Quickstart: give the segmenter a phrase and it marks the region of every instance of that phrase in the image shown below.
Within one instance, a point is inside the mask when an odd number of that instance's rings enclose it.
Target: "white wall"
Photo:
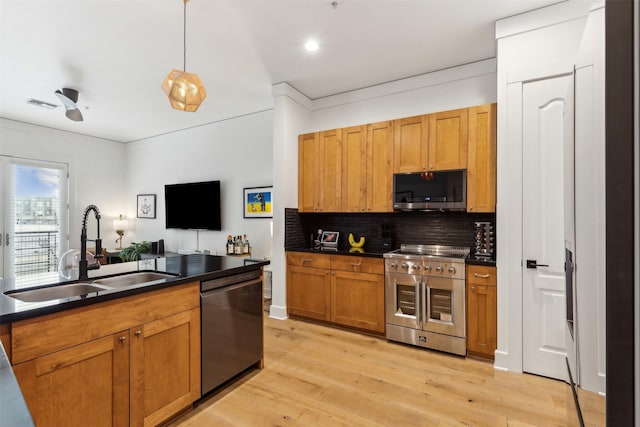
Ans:
[[[263,218],[243,219],[243,187],[271,186],[273,182],[272,123],[273,111],[265,111],[185,130],[154,137],[126,144],[125,148],[127,162],[126,213],[129,218],[134,218],[135,229],[124,236],[127,241],[154,241],[165,239],[165,251],[175,252],[182,250],[207,249],[213,253],[224,254],[227,235],[247,234],[252,246],[252,256],[256,258],[271,258],[271,219]],[[199,231],[199,245],[196,230],[166,230],[165,225],[164,184],[221,180],[222,231]],[[156,194],[156,219],[136,219],[136,194]]]
[[[496,61],[491,59],[428,74],[312,101],[292,88],[282,84],[274,86],[274,120],[281,124],[274,126],[278,132],[274,134],[274,176],[274,182],[278,187],[277,192],[287,192],[286,199],[282,198],[282,208],[297,208],[297,138],[299,134],[368,123],[496,102]],[[270,315],[275,318],[286,318],[286,270],[283,241],[284,219],[279,217],[274,224],[274,240],[272,266],[272,291],[273,299]],[[287,176],[281,174],[286,171]]]
[[[0,118],[0,154],[44,161],[52,161],[67,164],[70,176],[69,189],[70,206],[69,213],[70,248],[79,248],[82,215],[87,205],[94,204],[100,209],[103,220],[101,222],[101,236],[105,246],[115,246],[109,242],[118,237],[112,227],[112,219],[125,210],[125,199],[123,195],[126,186],[125,165],[125,147],[121,143],[53,129]],[[90,229],[87,234],[90,238],[95,236],[95,231]],[[82,123],[77,124],[80,132]],[[61,120],[67,120],[62,116]]]

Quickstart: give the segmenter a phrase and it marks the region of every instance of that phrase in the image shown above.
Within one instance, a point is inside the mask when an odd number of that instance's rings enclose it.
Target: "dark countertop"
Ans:
[[[489,258],[477,257],[473,255],[469,255],[466,260],[465,259],[466,264],[471,265],[490,266],[495,267],[496,265],[496,260],[494,259]]]
[[[293,248],[285,248],[285,251],[292,252],[296,252],[315,253],[329,255],[339,255],[358,256],[362,257],[383,258],[383,252],[351,252],[348,250],[337,250],[339,251],[322,250],[305,247],[295,247]]]
[[[119,289],[115,289],[93,292],[82,298],[78,296],[64,299],[27,303],[5,295],[4,292],[27,287],[44,286],[77,282],[61,279],[56,272],[35,276],[26,283],[0,279],[0,324],[21,320],[124,297],[150,291],[195,281],[204,281],[257,269],[271,262],[266,261],[243,258],[197,254],[191,254],[106,265],[102,265],[100,269],[89,271],[89,281],[102,277],[115,276],[121,274],[139,271],[156,271],[174,274],[177,276],[164,280],[151,282],[147,285],[142,284]]]
[[[2,427],[30,427],[35,425],[27,406],[4,349],[0,342],[0,397],[0,418]]]

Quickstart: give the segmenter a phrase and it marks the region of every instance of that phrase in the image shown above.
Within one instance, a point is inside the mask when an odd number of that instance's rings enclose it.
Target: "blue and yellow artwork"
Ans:
[[[245,190],[245,198],[244,202],[245,206],[245,217],[272,217],[272,194],[270,187],[269,189],[265,188],[264,190],[258,189]]]

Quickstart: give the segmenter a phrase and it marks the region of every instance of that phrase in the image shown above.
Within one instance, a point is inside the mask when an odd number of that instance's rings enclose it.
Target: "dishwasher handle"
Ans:
[[[262,281],[262,274],[261,269],[249,272],[237,274],[216,279],[201,282],[201,293],[203,293],[217,289],[223,288],[227,289],[231,286],[238,285],[233,287],[243,286],[249,283],[260,282]]]

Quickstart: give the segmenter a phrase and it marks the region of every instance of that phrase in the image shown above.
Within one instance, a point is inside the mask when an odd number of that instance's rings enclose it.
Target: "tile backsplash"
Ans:
[[[364,214],[328,213],[300,213],[295,209],[285,209],[285,248],[290,249],[311,246],[311,235],[316,236],[318,229],[340,232],[339,249],[349,249],[347,237],[350,232],[356,237],[365,236],[366,240],[365,248],[366,252],[387,252],[382,235],[383,224],[391,230],[391,245],[393,250],[403,244],[437,244],[469,247],[473,248],[475,244],[475,221],[489,221],[495,224],[495,213],[436,212],[404,212]]]

